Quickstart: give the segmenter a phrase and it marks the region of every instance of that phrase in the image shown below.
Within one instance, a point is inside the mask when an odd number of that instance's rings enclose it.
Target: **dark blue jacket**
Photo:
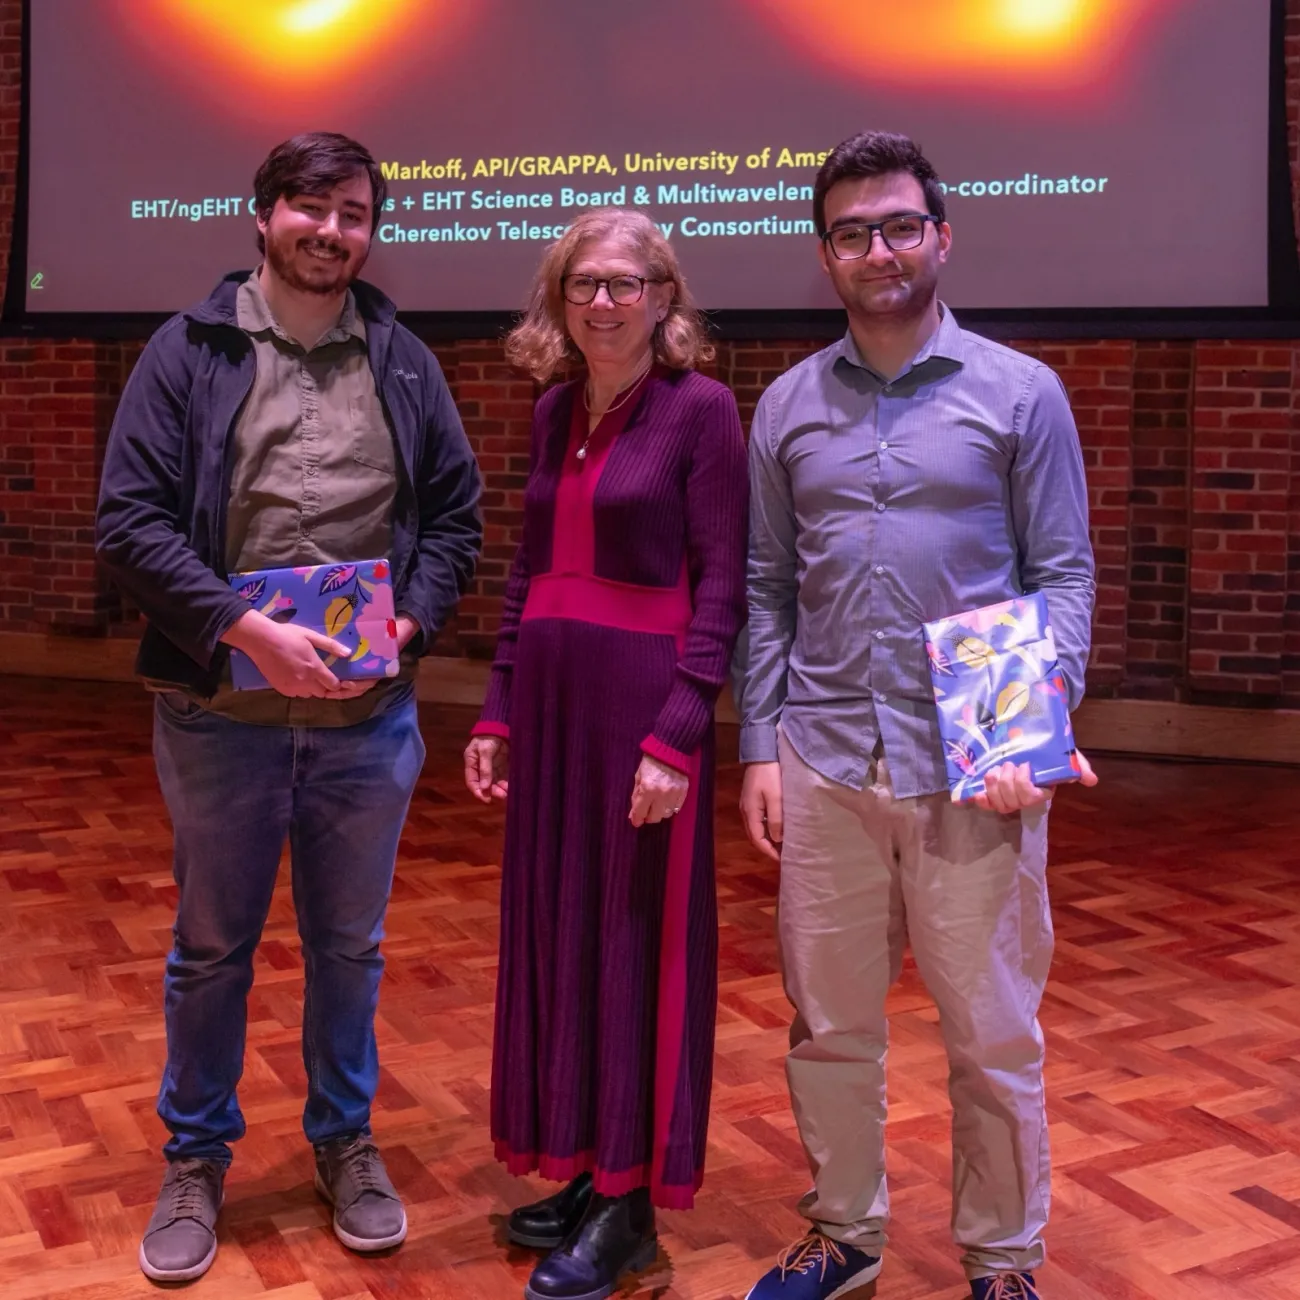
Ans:
[[[228,276],[204,303],[169,320],[149,341],[123,392],[105,454],[97,518],[96,551],[102,565],[149,619],[135,665],[140,675],[209,696],[217,687],[228,650],[219,640],[248,607],[227,585],[225,527],[235,450],[233,427],[254,381],[256,362],[252,343],[235,322],[236,293],[248,271]],[[394,508],[392,566],[396,609],[419,623],[415,649],[427,652],[472,577],[482,538],[479,472],[440,367],[425,345],[396,321],[394,305],[375,288],[359,281],[352,286],[365,325],[371,370],[397,448],[398,486]]]

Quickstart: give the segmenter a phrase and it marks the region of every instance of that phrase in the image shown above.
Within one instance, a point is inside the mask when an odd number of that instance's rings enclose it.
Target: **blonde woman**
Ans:
[[[522,539],[509,579],[490,690],[465,756],[467,785],[483,801],[507,797],[491,1124],[497,1155],[512,1170],[567,1182],[559,1195],[515,1211],[508,1226],[513,1241],[555,1249],[535,1270],[525,1293],[534,1300],[597,1300],[612,1293],[621,1274],[647,1266],[657,1254],[653,1206],[689,1208],[701,1181],[710,1093],[716,994],[716,909],[713,854],[713,709],[744,619],[747,492],[744,442],[733,394],[693,369],[712,355],[672,249],[652,220],[637,211],[603,210],[582,215],[543,257],[525,318],[508,339],[509,357],[544,384],[572,361],[582,373],[544,393],[535,409]]]

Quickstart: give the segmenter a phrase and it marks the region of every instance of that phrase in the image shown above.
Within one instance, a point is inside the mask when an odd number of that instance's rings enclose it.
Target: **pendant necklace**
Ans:
[[[632,381],[623,391],[623,395],[606,407],[599,417],[602,420],[609,414],[617,410],[629,400],[632,394],[653,365],[653,353]],[[576,456],[580,461],[585,460],[590,442],[595,430],[591,429],[577,451]],[[589,416],[591,412],[588,391],[589,385],[584,385],[584,406]]]

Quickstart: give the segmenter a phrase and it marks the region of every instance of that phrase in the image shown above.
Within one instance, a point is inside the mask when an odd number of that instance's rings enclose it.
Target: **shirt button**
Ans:
[[[883,512],[887,509],[885,503],[881,502],[876,504],[876,512]]]
[[[875,574],[879,576],[883,575],[885,570],[883,566],[877,565],[874,570]]]
[[[877,702],[882,703],[886,702],[886,695],[882,693],[877,693],[876,698]]]
[[[875,634],[876,640],[883,640],[885,636],[884,630],[878,630]]]
[[[888,441],[881,441],[879,445],[882,450],[888,449],[889,445]]]

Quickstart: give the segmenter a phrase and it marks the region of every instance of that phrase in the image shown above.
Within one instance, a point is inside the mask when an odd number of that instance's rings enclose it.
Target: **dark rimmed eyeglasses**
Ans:
[[[906,213],[894,216],[879,222],[843,224],[828,231],[821,238],[838,260],[857,260],[868,256],[874,244],[875,237],[878,233],[889,251],[906,251],[918,247],[924,241],[927,223],[940,224],[940,218],[930,213]]]
[[[588,305],[595,299],[601,287],[605,288],[611,300],[617,305],[632,305],[642,298],[646,284],[662,284],[665,280],[631,275],[622,275],[606,278],[596,278],[588,274],[565,275],[562,282],[563,297],[572,305]]]

